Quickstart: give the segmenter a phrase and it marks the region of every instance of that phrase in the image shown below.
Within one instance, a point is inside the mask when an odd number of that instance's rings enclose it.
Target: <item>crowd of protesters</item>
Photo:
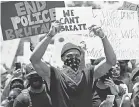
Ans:
[[[139,66],[136,65],[136,60],[117,60],[117,59],[112,47],[103,31],[100,27],[93,25],[88,29],[92,32],[96,35],[99,36],[102,41],[104,49],[105,58],[101,58],[93,60],[92,58],[89,65],[85,63],[85,55],[84,48],[71,43],[68,43],[63,46],[61,53],[61,60],[65,63],[62,69],[55,68],[54,66],[42,60],[41,60],[51,40],[60,30],[60,22],[56,22],[52,24],[49,32],[34,49],[32,54],[30,58],[31,64],[21,65],[20,63],[16,64],[15,68],[6,78],[5,75],[0,75],[2,76],[1,87],[2,88],[1,93],[1,107],[139,107]],[[109,94],[114,96],[114,101],[112,101],[108,98]]]

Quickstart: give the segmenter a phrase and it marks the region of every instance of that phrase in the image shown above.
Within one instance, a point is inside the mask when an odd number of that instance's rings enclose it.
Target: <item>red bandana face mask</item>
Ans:
[[[66,65],[70,67],[76,72],[78,70],[80,62],[80,59],[79,59],[75,57],[76,58],[70,58],[65,60],[64,63]]]

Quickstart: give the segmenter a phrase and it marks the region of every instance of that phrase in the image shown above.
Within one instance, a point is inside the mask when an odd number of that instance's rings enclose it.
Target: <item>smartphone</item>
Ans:
[[[107,100],[113,103],[115,98],[115,95],[107,95],[106,101]]]
[[[15,63],[15,70],[20,69],[21,69],[21,63]]]

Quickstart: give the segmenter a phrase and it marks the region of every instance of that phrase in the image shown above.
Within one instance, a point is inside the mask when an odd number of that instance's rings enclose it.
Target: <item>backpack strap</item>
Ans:
[[[32,107],[32,103],[31,98],[29,92],[29,91],[30,90],[26,89],[22,91],[23,95],[27,97],[29,101],[29,106],[27,107]]]

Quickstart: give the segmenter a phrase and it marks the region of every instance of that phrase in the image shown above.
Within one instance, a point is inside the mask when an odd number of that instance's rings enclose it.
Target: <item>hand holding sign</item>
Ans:
[[[95,35],[101,37],[99,38],[104,38],[105,37],[104,33],[101,28],[102,27],[95,26],[97,25],[92,25],[92,26],[88,28],[90,33],[89,34],[93,31]]]
[[[52,24],[49,32],[51,37],[52,37],[58,33],[60,32],[62,24],[58,21],[56,21],[53,23]]]

